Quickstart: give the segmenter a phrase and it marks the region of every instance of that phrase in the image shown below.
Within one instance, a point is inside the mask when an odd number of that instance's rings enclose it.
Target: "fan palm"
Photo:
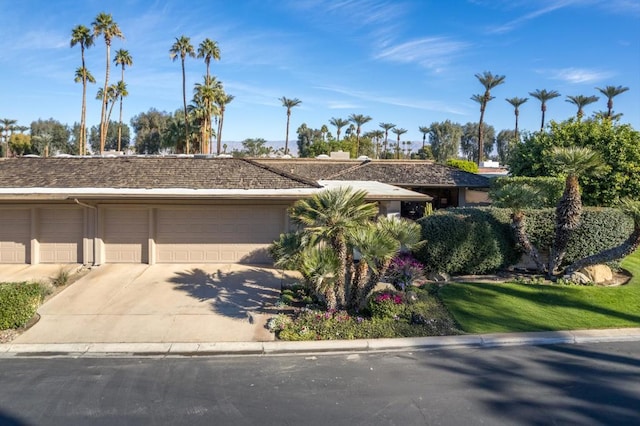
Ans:
[[[133,61],[131,56],[128,51],[123,49],[118,49],[115,54],[114,63],[121,66],[121,81],[124,85],[124,77],[125,67],[133,65]],[[119,97],[120,101],[120,109],[118,131],[118,151],[122,150],[121,149],[122,123],[123,98],[129,94],[127,93],[123,96],[121,92]],[[126,85],[124,86],[124,92],[126,92]]]
[[[380,152],[381,144],[380,142],[384,136],[384,131],[382,130],[374,130],[370,132],[369,132],[372,138],[372,140],[375,140],[375,148],[376,158],[380,158]]]
[[[395,124],[389,123],[379,123],[379,127],[380,127],[385,131],[384,136],[385,138],[384,143],[384,147],[385,157],[387,152],[388,146],[388,131],[395,127]]]
[[[372,117],[361,114],[352,114],[349,116],[349,120],[356,125],[356,150],[355,154],[357,158],[359,155],[359,146],[361,130],[361,127],[372,119]]]
[[[92,24],[94,37],[98,37],[102,35],[104,39],[106,47],[106,66],[105,81],[103,89],[103,92],[106,92],[109,84],[110,60],[110,51],[111,43],[113,38],[124,38],[124,37],[117,23],[113,21],[112,15],[103,12],[99,13]],[[107,110],[107,97],[102,97],[101,123],[100,126],[100,153],[104,153],[104,148],[108,126],[108,121],[106,120]]]
[[[0,123],[2,123],[2,127],[0,130],[1,130],[5,133],[4,136],[4,140],[6,147],[4,153],[5,157],[8,157],[9,145],[8,140],[9,142],[9,136],[10,138],[9,132],[13,130],[14,126],[17,122],[17,120],[4,118],[5,119],[0,119]]]
[[[566,102],[572,103],[577,106],[578,110],[576,116],[579,122],[584,115],[583,108],[588,105],[596,102],[600,98],[596,96],[591,96],[578,95],[574,96],[567,96]]]
[[[217,137],[217,154],[219,155],[221,151],[222,130],[223,126],[225,110],[226,110],[226,105],[233,101],[235,97],[232,95],[228,94],[223,91],[219,91],[217,97],[216,95],[215,101],[218,107],[220,118],[218,122]]]
[[[202,106],[206,112],[204,119],[204,123],[201,134],[201,148],[203,153],[210,153],[210,142],[212,134],[212,128],[211,123],[214,112],[213,105],[223,89],[222,83],[218,81],[215,77],[210,77],[204,76],[204,80],[203,83],[196,83],[194,87],[194,99],[196,103]],[[216,109],[215,113],[220,113]]]
[[[475,76],[482,85],[484,86],[485,90],[484,94],[477,99],[478,95],[475,95],[471,98],[480,104],[480,117],[478,131],[478,165],[480,165],[483,159],[484,152],[483,129],[484,115],[488,102],[494,98],[490,92],[491,90],[505,82],[505,76],[499,75],[494,75],[490,72],[485,71],[481,74],[475,74]]]
[[[420,126],[419,129],[423,136],[422,141],[422,148],[424,151],[426,142],[426,137],[430,130],[429,126]]]
[[[288,155],[288,141],[290,121],[291,109],[296,106],[300,105],[302,101],[296,98],[289,99],[284,96],[278,99],[282,102],[282,106],[287,109],[287,118],[286,131],[285,148],[284,155]]]
[[[607,117],[612,119],[613,111],[613,98],[629,90],[629,87],[617,86],[607,86],[604,88],[595,88],[599,91],[605,96],[607,97]]]
[[[599,153],[588,148],[572,146],[574,147],[556,147],[553,151],[553,160],[558,167],[566,173],[565,188],[556,208],[555,231],[555,238],[549,259],[549,264],[547,270],[548,274],[552,275],[561,263],[565,255],[571,233],[579,226],[582,210],[582,205],[578,177],[584,175],[596,176],[606,171],[607,167]]]
[[[94,37],[89,28],[83,25],[78,25],[72,29],[70,45],[71,48],[78,44],[79,44],[81,49],[81,58],[82,66],[76,70],[84,70],[83,71],[80,76],[81,80],[78,80],[78,72],[76,71],[76,75],[75,82],[83,82],[82,103],[80,126],[79,145],[79,155],[83,155],[86,145],[86,94],[87,82],[95,83],[95,79],[92,75],[90,80],[89,78],[90,74],[86,68],[84,51],[94,44]]]
[[[291,209],[291,217],[293,222],[304,227],[304,231],[308,234],[313,245],[324,243],[328,244],[338,258],[338,265],[332,296],[327,301],[329,309],[342,308],[345,302],[345,287],[347,267],[347,234],[350,230],[363,225],[376,215],[378,211],[377,204],[365,202],[366,191],[355,191],[349,187],[321,191],[308,199],[298,200]]]
[[[182,75],[183,103],[184,108],[185,130],[185,140],[186,154],[190,153],[189,137],[190,133],[187,112],[186,89],[185,58],[190,57],[194,57],[196,56],[193,45],[191,43],[189,37],[183,35],[176,39],[176,40],[170,49],[170,58],[174,61],[179,57],[181,61]]]
[[[341,118],[338,118],[332,117],[329,122],[331,125],[336,127],[337,133],[337,142],[340,142],[340,139],[341,129],[345,126],[349,124],[349,121]]]
[[[401,158],[399,156],[400,139],[401,135],[407,132],[407,130],[403,128],[400,128],[394,127],[391,131],[395,134],[397,135],[397,145],[396,143],[397,151],[397,159]]]
[[[519,107],[527,102],[528,98],[512,97],[514,98],[507,98],[506,101],[514,107],[515,121],[514,139],[519,141]]]
[[[220,50],[217,42],[207,38],[201,42],[198,48],[197,55],[198,58],[204,58],[206,66],[206,81],[210,81],[210,66],[211,60],[220,60]],[[209,102],[206,106],[208,113],[208,127],[207,132],[210,137],[212,134],[212,125],[211,121],[213,104]],[[207,140],[207,145],[209,145],[211,141]]]
[[[539,90],[541,89],[537,89],[533,92],[529,92],[529,95],[537,99],[541,102],[541,110],[542,114],[541,125],[540,131],[544,130],[545,117],[546,109],[547,111],[546,103],[550,100],[560,96],[560,93],[554,90],[548,91],[545,89]]]

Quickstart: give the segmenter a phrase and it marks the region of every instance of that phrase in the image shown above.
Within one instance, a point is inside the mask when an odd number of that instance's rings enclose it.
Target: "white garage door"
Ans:
[[[149,214],[147,208],[108,208],[104,210],[104,234],[103,239],[105,247],[105,263],[148,263]]]
[[[162,208],[158,210],[157,225],[157,262],[162,263],[270,263],[266,248],[284,231],[285,206],[245,206],[203,206],[184,208]]]
[[[27,209],[7,209],[5,210],[0,210],[0,263],[27,263],[28,259],[27,253],[30,246],[30,211]]]
[[[79,208],[68,209],[57,208],[59,209],[48,208],[39,210],[39,225],[40,263],[82,263],[82,244],[84,225],[84,216],[83,211]]]

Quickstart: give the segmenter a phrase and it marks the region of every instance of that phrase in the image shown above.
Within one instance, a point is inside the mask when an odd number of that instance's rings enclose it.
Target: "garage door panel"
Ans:
[[[236,262],[267,263],[271,261],[266,253],[266,247],[274,241],[284,229],[285,206],[244,206],[195,206],[181,209],[165,208],[158,210],[157,234],[157,260],[161,263],[231,263]]]
[[[149,214],[146,208],[135,209],[127,208],[106,208],[103,213],[104,218],[103,239],[105,247],[105,263],[148,263]]]
[[[81,208],[76,209],[41,209],[39,212],[39,234],[38,238],[40,245],[40,263],[82,263],[82,245],[84,226],[84,214]]]
[[[0,263],[24,264],[28,262],[28,249],[30,246],[30,211],[27,209],[8,209],[6,210],[0,210]]]

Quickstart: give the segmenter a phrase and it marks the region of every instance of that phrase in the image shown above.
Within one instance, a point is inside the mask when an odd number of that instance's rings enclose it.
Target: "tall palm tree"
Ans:
[[[488,102],[494,98],[490,93],[491,90],[505,82],[505,76],[499,75],[494,75],[490,72],[485,71],[481,74],[475,74],[475,76],[484,87],[485,91],[483,95],[475,95],[471,98],[480,103],[480,117],[478,129],[478,165],[480,165],[483,159],[484,153],[483,128],[484,116]]]
[[[582,206],[578,176],[587,175],[598,175],[606,171],[607,167],[599,153],[588,148],[572,146],[574,147],[556,147],[553,151],[554,162],[566,173],[565,188],[556,208],[555,233],[555,238],[549,259],[547,271],[549,275],[553,275],[565,256],[571,234],[579,225],[582,212]]]
[[[396,144],[397,150],[397,159],[401,158],[400,157],[399,155],[400,139],[401,135],[407,132],[407,130],[403,128],[399,128],[395,127],[392,129],[391,130],[392,132],[397,135],[397,146]]]
[[[83,84],[81,117],[80,124],[79,151],[79,155],[83,155],[86,145],[86,96],[87,82],[95,83],[95,78],[88,73],[85,62],[85,50],[92,46],[94,43],[94,37],[90,29],[83,25],[78,25],[72,29],[70,45],[72,48],[79,43],[81,50],[81,67],[76,70],[76,76],[75,81],[77,82],[81,81]],[[78,70],[81,70],[80,80],[78,80]]]
[[[397,125],[390,123],[384,123],[380,122],[379,125],[384,131],[384,138],[385,136],[384,143],[384,148],[385,156],[386,156],[388,148],[388,132]]]
[[[113,21],[112,15],[102,12],[97,15],[97,16],[92,24],[94,37],[98,37],[102,35],[104,39],[106,47],[106,68],[105,81],[103,90],[106,94],[109,83],[110,61],[110,51],[111,43],[113,38],[119,38],[123,39],[124,37],[117,23]],[[107,97],[102,97],[101,123],[100,128],[100,153],[103,154],[107,131],[108,129],[108,121],[105,120],[107,112]]]
[[[352,114],[349,116],[349,120],[356,125],[356,157],[360,156],[359,155],[359,146],[361,130],[361,127],[372,119],[370,116],[359,114]]]
[[[204,119],[203,131],[201,134],[202,138],[201,147],[203,153],[211,153],[211,145],[212,127],[211,123],[214,112],[213,106],[217,98],[223,90],[222,83],[214,77],[210,77],[204,76],[204,80],[203,83],[196,83],[194,87],[194,99],[203,107],[206,112]],[[216,110],[215,112],[217,116],[220,112]]]
[[[341,118],[338,118],[332,117],[329,122],[331,125],[336,127],[337,133],[337,142],[340,142],[340,139],[341,129],[345,126],[349,124],[349,121]]]
[[[378,213],[378,208],[376,204],[364,201],[367,195],[365,191],[355,191],[349,187],[321,191],[310,198],[297,201],[291,209],[291,217],[293,222],[304,227],[304,232],[308,234],[314,245],[326,243],[337,256],[338,263],[335,275],[334,291],[327,294],[327,304],[329,309],[342,308],[345,303],[345,287],[347,268],[347,234],[351,230],[364,225]]]
[[[14,126],[18,121],[14,119],[3,118],[5,119],[0,119],[0,123],[2,123],[2,127],[0,130],[4,131],[5,152],[4,150],[5,158],[8,157],[9,146],[8,142],[10,137],[10,133],[12,133]]]
[[[288,155],[288,142],[289,130],[291,110],[294,107],[299,105],[303,102],[296,98],[289,99],[284,96],[278,99],[282,102],[282,106],[287,109],[287,118],[286,131],[285,148],[284,155]]]
[[[419,129],[423,136],[422,141],[422,148],[424,151],[426,142],[426,137],[430,130],[429,126],[420,126]]]
[[[605,96],[607,97],[607,117],[612,119],[613,107],[613,98],[629,90],[629,87],[617,86],[607,86],[604,88],[595,88],[599,91]]]
[[[378,129],[371,131],[370,134],[373,140],[375,140],[375,148],[376,158],[380,159],[380,152],[381,144],[380,142],[384,136],[384,131],[380,129]]]
[[[218,123],[217,136],[217,154],[220,155],[221,151],[222,130],[223,126],[225,110],[226,110],[226,105],[233,101],[235,97],[222,91],[221,91],[215,99],[216,104],[217,104],[220,116]]]
[[[518,127],[519,121],[519,107],[527,102],[528,98],[511,97],[513,98],[507,98],[506,101],[514,107],[515,121],[514,139],[519,141],[519,125]]]
[[[101,100],[105,100],[107,107],[106,121],[107,125],[107,132],[104,134],[108,133],[108,126],[110,123],[111,114],[116,101],[119,97],[118,90],[122,88],[121,86],[119,89],[118,84],[113,84],[107,87],[106,97],[104,96],[104,92],[102,88],[98,89],[96,96],[96,99]],[[106,136],[105,141],[106,143]]]
[[[533,92],[529,92],[529,95],[537,99],[541,102],[541,110],[542,114],[541,125],[540,131],[544,130],[545,117],[546,109],[547,111],[546,103],[550,100],[560,96],[560,93],[554,90],[548,91],[545,89],[539,90],[541,89],[537,89]]]
[[[123,98],[128,96],[127,86],[123,79],[119,81],[119,82],[115,84],[115,93],[116,99],[119,99],[120,103],[120,109],[118,130],[117,151],[120,152],[122,148],[121,144],[122,126],[122,110]]]
[[[198,58],[203,58],[206,65],[206,81],[210,81],[210,66],[211,60],[220,60],[220,50],[217,42],[207,38],[201,42],[198,48],[197,55]],[[212,134],[212,119],[211,121],[213,104],[208,102],[206,106],[208,113],[208,134],[210,138]],[[220,150],[218,147],[218,155]],[[206,144],[209,145],[210,141]]]
[[[83,94],[82,109],[80,129],[80,133],[78,142],[79,146],[78,151],[79,155],[84,155],[86,147],[86,89],[87,83],[96,83],[96,81],[92,74],[84,67],[77,67],[74,80],[76,83],[81,82],[83,83]]]
[[[122,121],[123,97],[128,95],[124,81],[124,77],[125,67],[133,65],[133,61],[131,56],[128,50],[120,49],[115,52],[114,64],[121,66],[121,82],[122,84],[119,99],[120,97],[120,109],[118,131],[118,152],[121,148]],[[126,93],[124,95],[121,93]]]
[[[596,102],[600,98],[596,96],[586,96],[582,95],[570,96],[568,94],[566,101],[573,104],[577,106],[578,110],[576,116],[578,121],[580,121],[584,115],[583,108],[588,105]]]
[[[185,120],[185,140],[186,154],[190,154],[189,135],[190,135],[187,111],[186,90],[185,58],[190,57],[195,58],[196,55],[193,46],[190,42],[190,38],[184,35],[176,38],[176,42],[172,46],[170,50],[170,58],[174,61],[179,57],[181,61],[182,76],[183,101]]]

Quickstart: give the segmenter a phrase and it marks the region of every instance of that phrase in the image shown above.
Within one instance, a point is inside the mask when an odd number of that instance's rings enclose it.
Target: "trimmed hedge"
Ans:
[[[499,190],[504,186],[508,184],[526,184],[540,191],[544,200],[544,205],[539,206],[540,208],[549,207],[555,207],[562,196],[565,185],[565,180],[560,177],[530,177],[519,176],[515,177],[498,177],[493,179],[489,195],[493,199],[493,193]]]
[[[510,209],[487,208],[464,208],[441,210],[418,221],[422,228],[422,239],[426,242],[415,254],[416,258],[425,264],[426,270],[454,274],[477,274],[490,273],[517,263],[522,253],[516,245],[510,225]],[[581,258],[620,244],[633,232],[633,220],[620,210],[611,208],[584,208],[581,225],[571,237],[564,264],[568,264]],[[555,233],[554,229],[555,209],[526,210],[526,221],[527,233],[532,243],[542,252],[548,251],[552,244]]]
[[[34,316],[44,297],[44,291],[42,287],[39,283],[32,283],[23,282],[19,283],[0,283],[0,330],[22,327]]]
[[[456,159],[449,159],[445,162],[447,166],[454,167],[467,172],[476,173],[478,172],[478,166],[475,162],[466,160]]]

